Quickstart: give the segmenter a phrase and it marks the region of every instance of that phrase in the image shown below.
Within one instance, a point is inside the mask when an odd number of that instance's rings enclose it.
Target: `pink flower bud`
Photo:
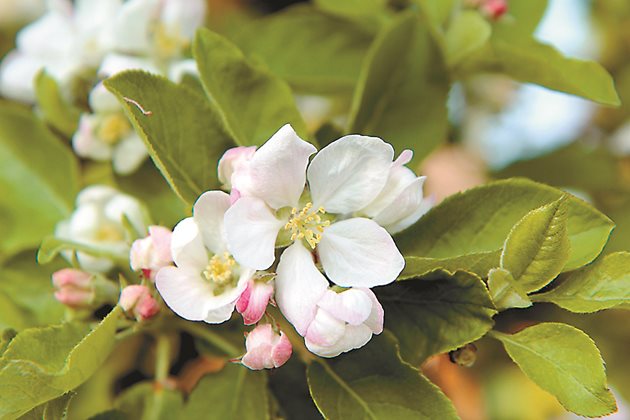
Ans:
[[[226,151],[219,161],[218,166],[218,179],[223,185],[225,189],[229,190],[233,187],[231,182],[232,174],[240,168],[245,166],[247,162],[251,159],[257,147],[253,146],[247,147],[242,146],[229,149]]]
[[[482,12],[492,20],[497,20],[501,18],[508,11],[508,7],[507,0],[485,0],[481,6]]]
[[[171,250],[170,251],[172,231],[161,226],[149,226],[149,235],[143,239],[139,239],[133,242],[130,252],[130,262],[131,268],[135,271],[142,270],[145,277],[154,280],[157,271],[166,266],[171,265],[172,261]]]
[[[258,322],[264,314],[269,301],[274,291],[274,287],[272,282],[267,283],[250,279],[245,289],[236,302],[236,308],[238,312],[242,314],[245,325],[252,325]]]
[[[66,268],[53,273],[52,278],[52,282],[55,288],[54,296],[58,301],[67,306],[76,309],[90,308],[95,300],[95,289],[92,275],[77,269]]]
[[[160,310],[160,306],[156,299],[153,298],[148,287],[141,285],[130,285],[123,289],[120,296],[119,304],[125,312],[133,314],[137,321],[142,321],[154,317]]]
[[[271,324],[260,324],[248,334],[245,342],[247,353],[241,358],[241,363],[250,369],[256,370],[276,368],[282,366],[290,357],[292,353],[292,345],[284,333],[277,334],[272,328]]]

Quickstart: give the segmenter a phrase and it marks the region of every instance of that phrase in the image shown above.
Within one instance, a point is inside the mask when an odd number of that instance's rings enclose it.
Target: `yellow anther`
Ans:
[[[313,211],[312,209],[313,205],[309,201],[301,211],[294,207],[291,211],[291,217],[284,228],[291,231],[291,240],[294,241],[297,239],[304,239],[313,250],[321,240],[321,232],[323,232],[324,228],[330,225],[330,220],[322,221],[320,214],[325,214],[324,208],[320,207]]]
[[[115,113],[105,117],[99,125],[98,130],[96,134],[99,139],[109,144],[115,144],[130,132],[132,128],[127,118],[121,113]]]
[[[206,280],[218,286],[223,286],[229,284],[232,280],[233,275],[232,270],[235,264],[235,260],[231,257],[229,253],[226,252],[221,255],[214,255],[210,260],[206,268],[203,272],[203,274]]]

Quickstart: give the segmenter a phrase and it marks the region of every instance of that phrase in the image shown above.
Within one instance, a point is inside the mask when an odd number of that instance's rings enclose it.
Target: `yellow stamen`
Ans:
[[[324,230],[330,224],[330,220],[322,221],[320,214],[326,213],[323,207],[313,210],[313,205],[309,201],[301,211],[294,207],[291,211],[291,216],[284,228],[291,231],[291,241],[304,239],[313,250],[321,239],[321,234]]]
[[[229,284],[232,280],[233,272],[232,272],[235,261],[227,251],[221,255],[214,255],[210,260],[206,268],[203,272],[203,274],[206,280],[218,286],[224,286]]]
[[[98,127],[97,137],[108,144],[115,144],[131,131],[131,126],[127,118],[121,113],[114,113],[104,118]]]

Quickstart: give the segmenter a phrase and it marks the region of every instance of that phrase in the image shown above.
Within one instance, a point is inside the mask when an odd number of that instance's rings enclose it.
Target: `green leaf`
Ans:
[[[278,402],[280,415],[287,419],[314,420],[321,420],[321,416],[310,395],[307,382],[306,371],[306,366],[302,363],[298,357],[293,357],[281,368],[276,370],[268,377],[270,390]]]
[[[237,364],[229,364],[219,373],[207,375],[202,379],[193,391],[180,417],[184,419],[233,419],[246,420],[269,419],[268,398],[266,386],[266,373],[253,371]]]
[[[47,264],[54,260],[61,252],[67,250],[84,252],[96,257],[102,257],[109,258],[120,263],[127,264],[129,257],[128,250],[122,250],[118,247],[109,247],[104,246],[96,247],[88,244],[80,243],[58,238],[53,236],[47,236],[42,242],[37,254],[37,261],[41,264]]]
[[[417,3],[427,15],[427,16],[436,29],[440,29],[448,20],[451,15],[456,4],[454,0],[413,0],[413,2]]]
[[[36,263],[34,252],[25,252],[6,261],[0,269],[0,294],[5,295],[8,301],[0,305],[0,328],[9,326],[18,329],[46,325],[61,322],[66,309],[53,296],[53,288],[51,282],[51,274],[62,267],[58,264],[44,267]],[[16,319],[12,320],[11,312],[17,314]]]
[[[154,382],[141,382],[128,389],[117,398],[116,405],[119,411],[113,414],[118,417],[120,412],[125,414],[124,418],[136,420],[171,420],[185,417],[180,417],[183,405],[183,398],[180,392],[167,389],[163,387],[156,386]]]
[[[593,341],[583,332],[566,324],[554,323],[543,323],[525,329],[513,335],[493,332],[492,336],[501,341],[509,355],[527,376],[542,388],[554,395],[566,409],[582,416],[593,417],[603,416],[613,412],[616,408],[614,397],[607,387],[603,360]]]
[[[493,301],[498,310],[504,310],[510,308],[526,308],[533,304],[519,283],[515,281],[510,272],[501,268],[489,270],[488,277],[488,288]]]
[[[422,276],[438,269],[442,269],[450,272],[461,271],[465,271],[476,274],[482,278],[486,277],[490,269],[497,266],[499,261],[500,255],[499,251],[493,252],[483,252],[474,254],[470,254],[459,257],[447,258],[430,258],[409,256],[405,257],[405,266],[398,278],[400,280]]]
[[[135,127],[144,141],[154,162],[173,190],[187,205],[192,205],[202,192],[218,187],[216,168],[218,160],[225,150],[234,145],[233,139],[227,130],[218,112],[200,95],[184,86],[175,84],[162,77],[153,75],[140,71],[126,71],[104,81],[105,86],[118,97]],[[124,99],[128,98],[141,105],[143,109],[151,114],[146,116],[140,108]]]
[[[388,0],[345,0],[341,2],[336,0],[314,0],[315,5],[322,10],[336,15],[352,17],[361,16],[376,16],[384,14],[387,9]]]
[[[570,245],[567,230],[567,218],[566,195],[551,203],[529,212],[512,228],[506,240],[501,257],[501,268],[508,270],[522,291],[528,293],[538,290],[546,285],[561,273],[569,258],[570,252]]]
[[[70,392],[59,397],[32,409],[32,410],[20,417],[20,420],[63,420],[67,419],[67,412],[70,402],[74,395],[74,393]]]
[[[501,251],[505,240],[513,226],[530,211],[560,198],[565,192],[525,179],[516,178],[494,182],[456,194],[446,199],[423,216],[417,224],[396,236],[396,242],[403,255],[430,258],[450,259],[473,254]],[[614,226],[611,220],[587,203],[573,196],[568,196],[566,203],[568,214],[567,228],[571,247],[570,258],[563,271],[576,269],[594,260],[603,248]]]
[[[49,123],[52,127],[68,138],[71,138],[77,129],[81,111],[77,108],[67,102],[63,97],[56,80],[43,70],[38,73],[35,79],[35,92],[37,100],[37,105],[45,121]]]
[[[7,103],[0,102],[0,194],[3,198],[0,204],[0,257],[11,255],[23,250],[36,248],[42,237],[52,232],[56,223],[69,215],[73,207],[75,197],[78,191],[78,165],[75,157],[29,110]]]
[[[355,91],[347,132],[378,136],[391,143],[399,152],[405,149],[413,149],[414,158],[417,163],[439,144],[445,140],[447,128],[447,118],[446,103],[449,86],[448,73],[441,53],[428,30],[425,17],[409,12],[399,16],[380,32],[367,55],[361,75]]]
[[[244,26],[236,35],[235,40],[246,54],[261,58],[274,74],[279,76],[297,90],[303,92],[324,94],[331,93],[351,94],[359,76],[362,61],[375,36],[375,32],[372,26],[367,27],[337,16],[333,16],[306,5],[297,5]]]
[[[297,109],[289,85],[260,65],[248,61],[237,47],[225,38],[209,30],[202,29],[197,32],[193,48],[194,55],[199,69],[201,80],[208,96],[222,116],[238,145],[261,145],[285,124],[290,123],[299,135],[306,136],[305,125]]]
[[[310,390],[317,407],[325,418],[331,420],[352,418],[373,419],[458,419],[451,403],[437,387],[430,382],[418,371],[400,359],[395,341],[389,334],[385,333],[380,336],[372,338],[371,342],[361,349],[328,360],[320,359],[310,365],[307,372]]]
[[[445,35],[446,49],[446,56],[448,65],[452,67],[465,58],[479,49],[487,43],[493,30],[487,20],[481,16],[479,12],[471,10],[467,10],[460,13],[454,18]]]
[[[510,17],[516,20],[518,29],[527,34],[532,34],[539,24],[545,13],[548,4],[548,0],[510,0],[508,13]]]
[[[547,292],[531,296],[532,300],[539,302],[551,302],[565,309],[579,313],[588,313],[611,308],[620,305],[630,305],[630,252],[619,252],[604,256],[590,265],[571,273],[555,288]]]
[[[91,332],[86,325],[76,324],[67,324],[43,328],[35,328],[23,331],[13,339],[0,359],[0,416],[15,417],[23,414],[41,404],[58,397],[75,388],[88,379],[107,358],[113,346],[117,322],[121,312],[118,306]]]
[[[416,279],[407,279],[376,290],[385,312],[385,328],[393,332],[399,340],[402,358],[414,365],[418,365],[431,355],[453,350],[480,338],[493,327],[494,306],[484,284],[478,276],[465,272],[450,273],[442,270],[437,270],[426,275],[420,276]]]

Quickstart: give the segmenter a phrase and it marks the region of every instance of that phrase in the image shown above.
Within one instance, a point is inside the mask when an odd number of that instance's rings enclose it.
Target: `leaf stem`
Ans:
[[[155,336],[156,340],[156,352],[155,375],[155,381],[163,385],[168,378],[170,367],[170,362],[171,344],[167,335],[160,334]]]

